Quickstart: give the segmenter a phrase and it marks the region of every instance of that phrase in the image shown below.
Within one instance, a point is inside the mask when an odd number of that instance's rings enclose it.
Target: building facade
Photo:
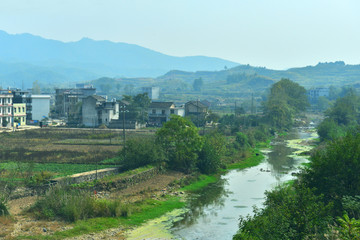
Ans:
[[[152,102],[149,107],[148,112],[148,119],[149,117],[148,124],[151,125],[156,126],[160,126],[165,122],[169,121],[172,114],[177,115],[184,117],[185,115],[185,111],[183,107],[176,107],[174,103],[172,102]]]
[[[103,124],[107,126],[114,120],[119,120],[119,103],[115,101],[109,102],[103,97],[94,95],[82,99],[82,124],[88,127],[97,127]]]
[[[13,103],[13,119],[15,127],[17,125],[23,126],[26,125],[26,104],[24,103]]]
[[[80,87],[78,88],[56,89],[55,94],[55,112],[58,118],[59,117],[68,118],[72,115],[76,115],[79,108],[75,106],[80,102],[82,102],[83,99],[96,93],[96,89],[95,87],[94,89],[92,85],[85,85],[81,84],[76,86]]]
[[[149,98],[152,100],[156,100],[159,99],[160,92],[160,88],[158,87],[143,87],[142,90],[143,93],[147,93]]]
[[[13,95],[11,90],[0,90],[0,127],[8,127],[12,125],[13,121],[12,109],[13,107]]]

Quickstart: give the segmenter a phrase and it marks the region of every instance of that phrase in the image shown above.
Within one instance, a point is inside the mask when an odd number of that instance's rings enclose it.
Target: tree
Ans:
[[[327,116],[332,119],[339,125],[349,125],[356,124],[357,120],[358,120],[359,98],[353,91],[349,91],[347,95],[341,98],[337,99],[333,107],[329,109],[326,113]]]
[[[330,218],[328,212],[332,205],[325,205],[322,201],[322,197],[314,194],[312,190],[301,185],[296,185],[293,187],[282,187],[266,193],[266,199],[264,205],[265,209],[254,209],[254,216],[240,217],[239,231],[234,237],[235,240],[239,239],[258,240],[267,239],[271,240],[286,239],[313,239],[318,233],[322,233],[326,231]]]
[[[120,153],[120,156],[124,156],[124,150],[126,154],[126,159],[122,159],[121,163],[125,169],[132,169],[150,164],[157,164],[165,160],[165,157],[161,148],[159,145],[155,144],[155,140],[152,138],[134,138],[127,141],[125,146]]]
[[[170,168],[186,172],[190,172],[194,170],[197,164],[198,156],[202,146],[202,138],[198,135],[198,130],[193,123],[189,120],[176,115],[172,115],[171,119],[163,125],[163,127],[156,132],[157,139],[157,143],[161,145],[165,152],[168,162]]]
[[[267,118],[271,125],[277,128],[287,128],[291,127],[292,123],[292,118],[297,114],[305,110],[309,105],[307,97],[305,88],[296,83],[291,81],[288,79],[281,79],[280,81],[272,85],[268,98],[264,105],[264,113],[266,114]]]
[[[145,123],[147,119],[147,110],[150,105],[151,101],[147,93],[143,93],[135,96],[134,97],[129,95],[124,95],[122,100],[128,102],[129,104],[126,110],[129,112],[126,112],[125,118],[129,120],[134,120],[138,121],[142,123]]]
[[[32,93],[35,94],[40,94],[41,92],[41,90],[38,80],[37,80],[33,82],[32,89]]]
[[[201,91],[203,85],[203,81],[201,77],[196,79],[195,79],[193,83],[193,89],[196,91]]]
[[[214,132],[205,136],[204,143],[201,150],[199,154],[199,157],[197,165],[200,171],[201,172],[207,174],[215,173],[219,170],[221,163],[221,156],[222,156],[225,149],[225,140],[223,136],[219,133],[218,132]]]
[[[358,128],[356,131],[350,132],[344,137],[327,143],[325,147],[319,149],[312,154],[309,168],[302,173],[301,178],[308,187],[316,188],[316,194],[323,194],[327,201],[334,201],[335,205],[335,209],[341,213],[343,196],[355,196],[359,194],[360,190],[360,174],[359,176],[360,168],[360,133]]]

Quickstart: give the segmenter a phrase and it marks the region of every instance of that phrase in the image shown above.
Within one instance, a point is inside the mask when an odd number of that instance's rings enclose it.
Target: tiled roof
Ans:
[[[169,108],[175,103],[171,102],[151,102],[151,103],[149,107],[150,108]]]
[[[107,100],[103,97],[96,95],[92,95],[89,97],[92,97],[98,101],[105,101]]]
[[[208,108],[208,106],[207,106],[202,103],[200,102],[202,101],[190,101],[185,104],[188,105],[190,104],[195,106],[199,108]]]

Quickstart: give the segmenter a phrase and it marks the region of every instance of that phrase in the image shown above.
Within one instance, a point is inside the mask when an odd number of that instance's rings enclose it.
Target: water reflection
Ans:
[[[192,195],[189,201],[189,211],[182,217],[184,218],[173,225],[172,232],[177,238],[184,239],[232,239],[238,228],[238,219],[240,215],[252,214],[252,206],[261,206],[264,200],[264,192],[271,189],[282,182],[292,179],[291,172],[295,171],[296,167],[306,159],[302,158],[295,158],[289,157],[295,150],[286,146],[286,140],[297,138],[305,139],[310,137],[310,134],[305,132],[295,132],[284,137],[278,138],[273,142],[273,149],[267,153],[266,161],[255,167],[243,170],[234,170],[221,177],[221,180]]]
[[[222,179],[217,182],[209,185],[208,187],[197,192],[191,195],[188,201],[190,206],[189,211],[185,213],[182,220],[174,224],[174,228],[181,226],[189,226],[197,223],[200,218],[205,221],[209,218],[216,216],[218,211],[221,211],[225,204],[225,200],[229,195],[230,192],[226,190],[224,186],[226,182],[226,179]],[[209,212],[204,210],[209,206],[213,206]]]

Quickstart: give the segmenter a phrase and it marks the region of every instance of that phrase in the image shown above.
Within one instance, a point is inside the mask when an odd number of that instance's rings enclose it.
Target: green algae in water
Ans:
[[[173,223],[182,219],[181,215],[182,215],[188,210],[184,209],[176,209],[170,212],[169,212],[158,218],[151,220],[136,229],[128,231],[126,239],[132,240],[149,239],[174,239],[174,236],[171,234],[170,229],[172,227]]]

